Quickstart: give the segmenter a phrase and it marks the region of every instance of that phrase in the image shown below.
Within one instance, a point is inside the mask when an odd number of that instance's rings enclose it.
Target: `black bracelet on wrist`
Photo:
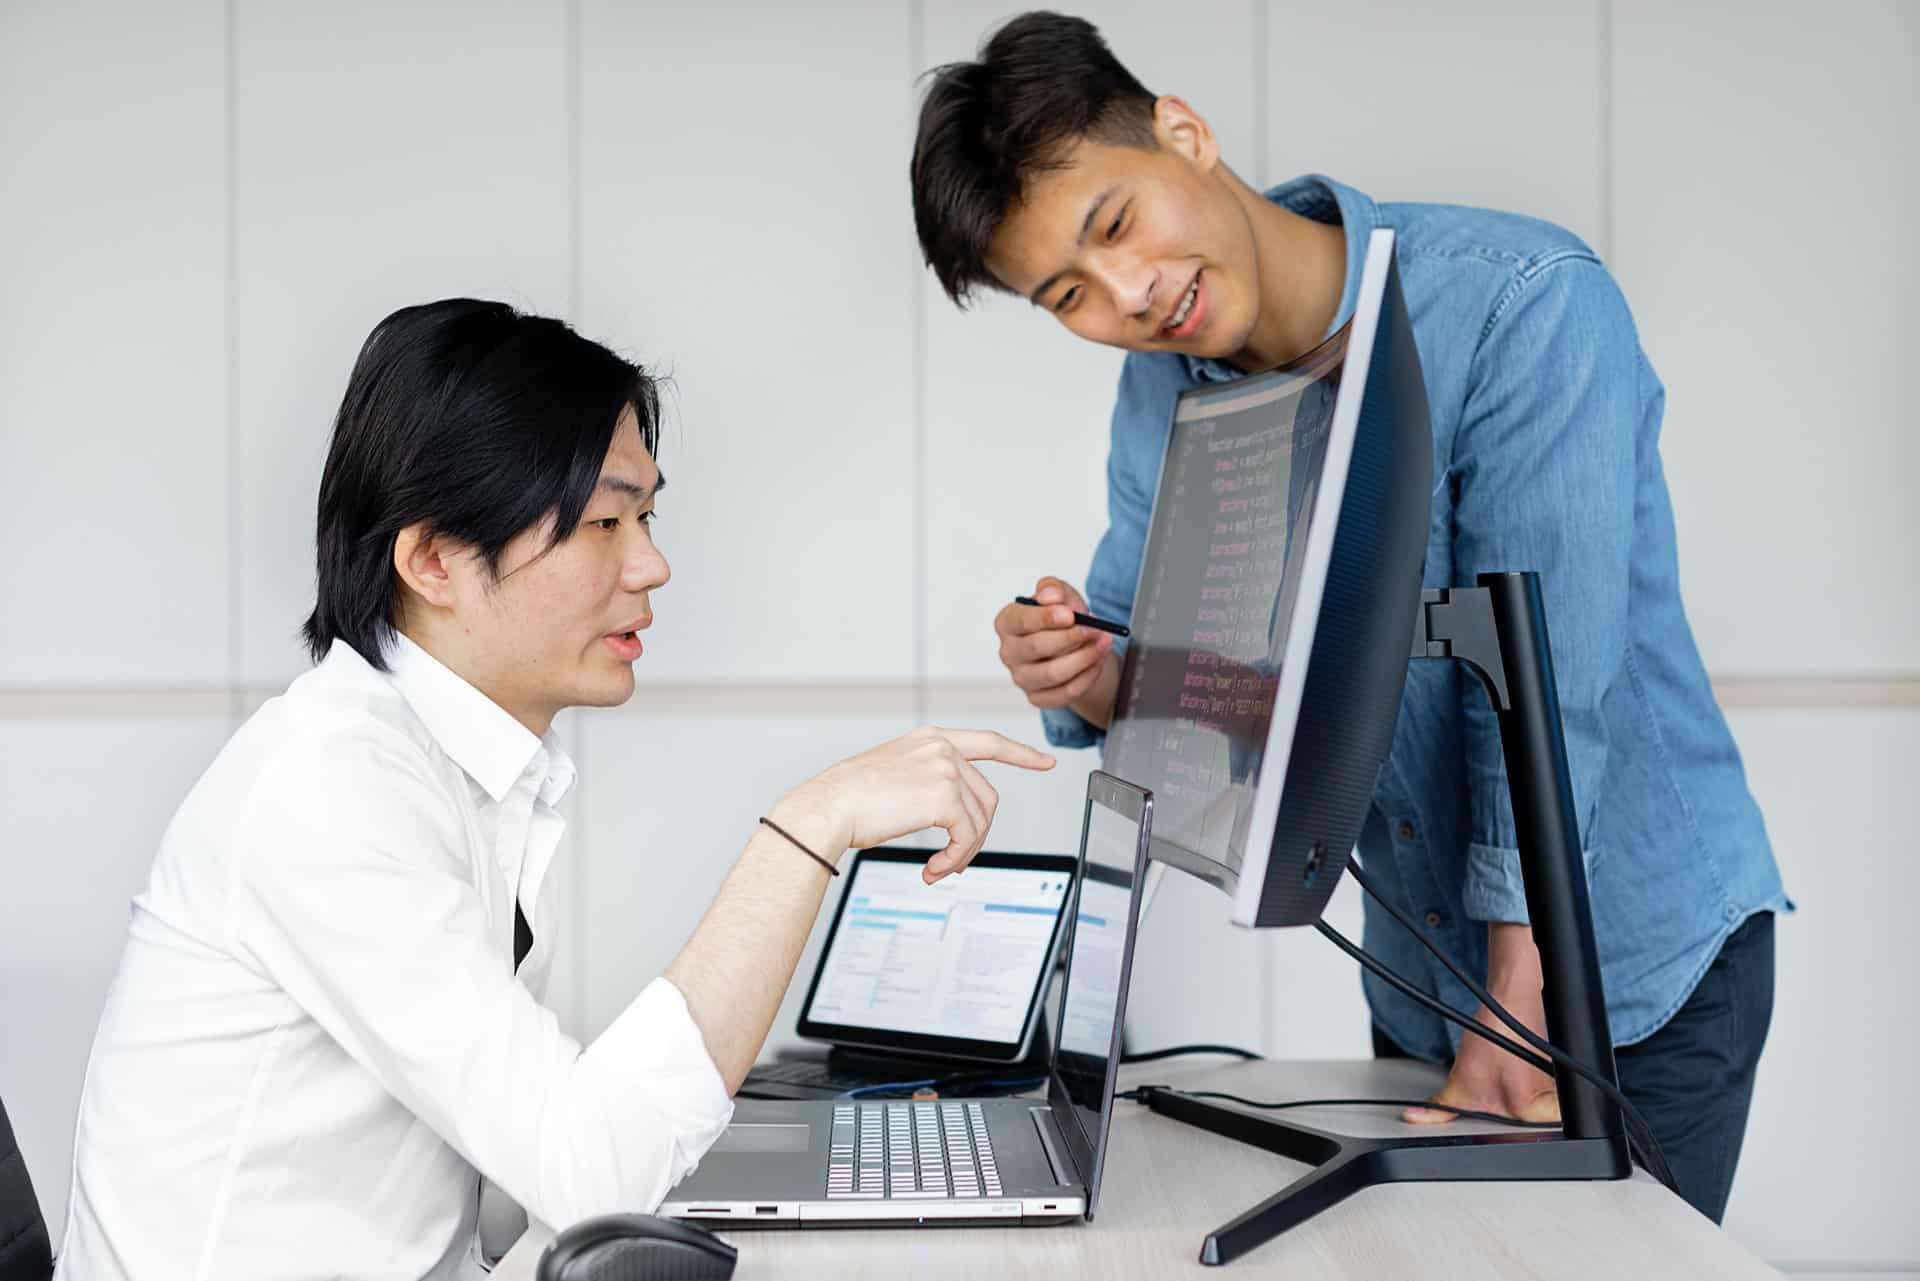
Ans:
[[[758,821],[783,837],[801,851],[818,863],[832,875],[837,877],[840,873],[837,867],[814,851],[766,816],[761,816]]]

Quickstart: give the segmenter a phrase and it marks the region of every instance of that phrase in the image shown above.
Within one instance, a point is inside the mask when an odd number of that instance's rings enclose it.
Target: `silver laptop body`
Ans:
[[[1052,1054],[1047,1099],[938,1099],[739,1100],[732,1122],[692,1174],[671,1190],[658,1212],[663,1216],[728,1227],[1040,1225],[1093,1217],[1119,1059],[1119,1041],[1147,856],[1152,803],[1150,793],[1095,770],[1089,778],[1061,1003],[1061,1025]]]
[[[691,1175],[673,1190],[659,1211],[663,1216],[730,1225],[810,1225],[1018,1223],[1060,1222],[1085,1215],[1085,1183],[1070,1161],[1049,1108],[1032,1099],[826,1101],[740,1100],[732,1124]]]

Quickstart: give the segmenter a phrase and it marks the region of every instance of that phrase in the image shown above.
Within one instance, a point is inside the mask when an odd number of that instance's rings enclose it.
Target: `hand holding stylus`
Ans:
[[[1070,707],[1092,723],[1104,726],[1109,717],[1118,685],[1119,661],[1113,650],[1116,629],[1124,636],[1124,627],[1090,617],[1086,600],[1074,587],[1051,575],[1038,580],[1031,597],[1017,599],[1000,610],[994,624],[999,641],[999,657],[1031,705],[1040,708]]]

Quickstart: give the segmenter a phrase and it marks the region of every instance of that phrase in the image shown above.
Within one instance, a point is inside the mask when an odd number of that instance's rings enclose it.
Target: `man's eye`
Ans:
[[[1075,286],[1062,295],[1056,304],[1055,309],[1057,313],[1065,312],[1072,305],[1080,291],[1079,287]]]
[[[590,523],[605,532],[611,532],[618,527],[619,522],[618,517],[595,520]]]
[[[654,510],[649,510],[639,514],[638,518],[643,525],[651,525],[656,518],[657,514]]]
[[[1117,239],[1120,233],[1124,219],[1124,215],[1117,216],[1110,226],[1108,235],[1110,240]]]

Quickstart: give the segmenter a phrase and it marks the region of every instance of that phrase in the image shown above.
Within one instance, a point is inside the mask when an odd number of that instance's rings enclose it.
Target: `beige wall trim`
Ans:
[[[232,692],[225,686],[174,688],[98,686],[33,686],[0,685],[0,721],[122,719],[153,720],[223,718],[229,716],[234,705]]]
[[[1716,697],[1724,708],[1738,710],[1920,708],[1920,675],[1893,675],[1864,677],[1844,676],[1717,676],[1712,679]]]
[[[911,680],[878,682],[642,682],[634,698],[615,714],[628,717],[708,717],[734,719],[805,716],[913,719],[918,688]],[[45,720],[222,718],[250,712],[279,691],[278,687],[245,688],[237,692],[218,686],[178,688],[153,687],[0,685],[0,721]],[[1714,680],[1715,695],[1728,710],[1920,709],[1920,675],[1826,676],[1721,676]],[[986,678],[929,681],[925,690],[928,715],[937,722],[1026,716],[1031,712],[1022,695],[1005,682]]]
[[[1729,710],[1782,710],[1907,709],[1920,708],[1920,675],[1894,675],[1865,677],[1819,675],[1811,676],[1723,676],[1712,678],[1715,694],[1722,707]],[[933,681],[929,688],[929,706],[935,719],[965,715],[1000,716],[1025,714],[1031,711],[1022,695],[1005,681],[980,680]]]

